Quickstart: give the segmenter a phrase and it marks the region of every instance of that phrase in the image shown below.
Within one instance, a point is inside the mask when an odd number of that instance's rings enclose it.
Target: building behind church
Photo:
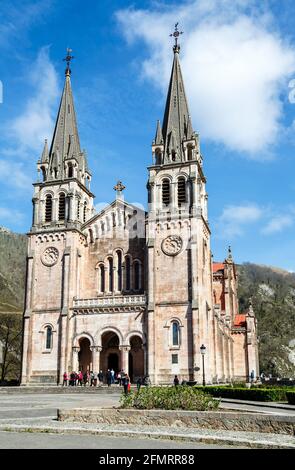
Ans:
[[[97,214],[94,208],[94,196],[90,188],[91,175],[85,151],[81,149],[72,93],[69,62],[66,69],[65,82],[51,145],[46,142],[38,166],[42,181],[34,184],[33,209],[33,221],[28,237],[27,268],[21,384],[62,383],[63,372],[92,370],[96,372],[113,368],[116,372],[123,369],[135,382],[139,376],[149,375],[153,384],[171,383],[176,373],[181,379],[203,381],[201,346],[205,346],[204,367],[207,384],[247,379],[252,371],[259,376],[256,320],[251,303],[247,312],[240,314],[238,307],[236,270],[230,249],[224,262],[212,262],[207,206],[208,200],[199,136],[193,129],[179,61],[180,48],[176,41],[173,51],[173,63],[163,121],[157,123],[155,139],[152,144],[152,163],[148,170],[148,212],[124,200],[124,186],[120,181],[115,185],[116,199]]]

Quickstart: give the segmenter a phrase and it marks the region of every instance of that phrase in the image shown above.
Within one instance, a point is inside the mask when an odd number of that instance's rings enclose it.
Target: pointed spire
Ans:
[[[156,145],[160,145],[163,144],[163,137],[162,130],[159,119],[157,122],[157,126],[155,139],[155,143]]]
[[[178,154],[177,161],[180,161],[184,158],[182,146],[182,141],[187,139],[187,131],[186,127],[190,120],[189,115],[189,111],[179,59],[179,52],[180,48],[176,41],[180,33],[177,30],[173,35],[175,38],[176,42],[173,49],[174,53],[174,57],[166,104],[163,122],[163,134],[165,149],[164,161],[169,162],[169,151],[173,150]],[[174,128],[174,144],[175,148],[171,149],[172,141],[171,143],[172,131]]]
[[[64,174],[65,162],[66,160],[75,159],[78,165],[78,169],[77,174],[84,174],[86,166],[84,154],[81,150],[76,118],[74,103],[71,85],[71,78],[70,61],[72,60],[71,49],[67,49],[67,55],[64,60],[68,63],[65,72],[65,83],[61,99],[49,154],[49,161],[50,173],[55,180],[56,177],[63,178]]]
[[[41,163],[48,163],[49,161],[49,154],[47,140],[46,138],[45,141],[44,146],[41,158]]]

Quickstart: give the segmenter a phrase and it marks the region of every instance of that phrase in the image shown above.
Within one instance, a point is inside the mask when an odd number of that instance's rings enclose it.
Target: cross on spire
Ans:
[[[70,61],[75,57],[71,55],[72,49],[68,48],[67,49],[67,54],[65,58],[62,60],[67,62],[67,66],[65,72],[66,75],[70,75],[71,74],[70,65]]]
[[[169,35],[171,36],[169,37],[174,37],[175,41],[175,44],[173,48],[174,52],[179,52],[180,46],[178,44],[178,39],[181,34],[183,34],[183,32],[182,31],[178,31],[178,23],[179,25],[178,21],[175,25],[175,31]]]
[[[122,191],[126,188],[122,182],[120,181],[118,181],[116,185],[115,185],[113,189],[115,190],[117,194],[116,195],[117,198],[122,198],[122,194],[121,196]]]

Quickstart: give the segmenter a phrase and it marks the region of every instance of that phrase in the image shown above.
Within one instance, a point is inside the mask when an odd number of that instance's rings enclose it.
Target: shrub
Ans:
[[[287,391],[286,393],[287,399],[289,404],[294,405],[295,405],[295,391]]]
[[[287,395],[286,397],[287,390],[280,388],[256,388],[254,387],[249,389],[245,388],[230,387],[224,386],[208,386],[202,387],[195,387],[204,392],[209,394],[214,397],[223,398],[229,398],[245,400],[262,401],[287,401]]]
[[[209,395],[193,387],[181,386],[173,387],[142,387],[138,392],[131,392],[126,395],[122,394],[120,402],[122,408],[151,409],[180,410],[193,410],[204,411],[217,409],[219,405],[219,401],[213,398]]]

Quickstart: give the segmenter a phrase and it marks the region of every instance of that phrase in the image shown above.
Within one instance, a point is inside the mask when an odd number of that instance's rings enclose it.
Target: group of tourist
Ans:
[[[98,386],[102,386],[105,382],[110,388],[111,385],[116,383],[119,386],[123,386],[125,393],[129,393],[131,386],[131,381],[129,375],[122,370],[116,373],[113,369],[108,369],[104,375],[102,370],[98,373],[88,370],[84,372],[81,371],[77,372],[73,371],[70,373],[64,372],[63,377],[63,386],[91,386],[95,387]],[[136,382],[138,391],[142,385],[149,386],[151,383],[148,375],[144,377],[139,377]]]

